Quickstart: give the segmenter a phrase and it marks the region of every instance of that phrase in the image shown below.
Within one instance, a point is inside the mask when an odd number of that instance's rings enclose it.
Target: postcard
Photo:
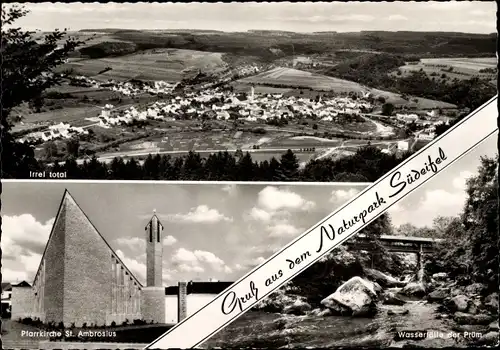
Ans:
[[[5,349],[120,349],[313,348],[491,347],[499,345],[498,73],[495,2],[359,2],[341,2],[64,2],[27,2],[2,4],[1,233],[1,343]]]

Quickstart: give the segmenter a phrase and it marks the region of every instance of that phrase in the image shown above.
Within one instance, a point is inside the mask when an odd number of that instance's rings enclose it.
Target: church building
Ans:
[[[146,252],[147,257],[146,286],[142,284],[127,267],[95,227],[67,190],[62,199],[37,272],[32,285],[13,287],[11,300],[12,319],[36,318],[45,323],[62,323],[67,327],[73,324],[77,327],[88,326],[119,325],[126,321],[131,324],[134,320],[142,320],[148,323],[175,323],[188,316],[187,309],[188,297],[187,292],[189,283],[180,282],[177,288],[176,304],[165,302],[172,298],[171,287],[164,288],[162,280],[162,268],[163,256],[162,233],[164,228],[155,213],[145,228]],[[211,285],[209,294],[213,298],[231,283],[216,283]],[[197,311],[191,308],[191,313]],[[171,315],[174,310],[176,315]]]

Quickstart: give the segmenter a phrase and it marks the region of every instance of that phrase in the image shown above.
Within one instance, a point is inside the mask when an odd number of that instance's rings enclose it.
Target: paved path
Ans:
[[[392,141],[372,142],[368,143],[368,142],[360,144],[349,144],[345,145],[346,141],[345,141],[339,146],[328,148],[326,152],[322,154],[315,158],[315,160],[318,160],[329,156],[333,154],[335,151],[340,150],[344,148],[360,147],[369,146],[384,145],[388,146],[388,149],[395,146],[394,144],[398,141]]]
[[[10,319],[2,319],[2,336],[1,340],[3,349],[39,349],[39,342],[45,340],[49,339],[46,337],[33,338],[21,336],[21,331],[39,331],[41,330],[33,326],[25,325]]]
[[[92,350],[103,349],[125,349],[129,350],[134,349],[141,350],[145,348],[148,344],[144,343],[123,343],[83,342],[45,342],[40,342],[40,347],[46,350],[57,349],[67,350],[80,349]]]
[[[391,136],[395,134],[394,132],[394,128],[391,126],[387,126],[377,121],[370,118],[365,115],[361,115],[361,117],[367,121],[372,122],[376,127],[376,133],[377,133],[381,136]]]

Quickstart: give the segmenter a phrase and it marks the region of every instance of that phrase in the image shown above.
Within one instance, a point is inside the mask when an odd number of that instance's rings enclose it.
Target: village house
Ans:
[[[12,286],[10,283],[6,283],[2,282],[1,285],[1,312],[2,318],[9,316],[11,312],[11,304],[12,290]]]
[[[408,151],[409,149],[409,145],[408,141],[398,141],[397,145],[397,149],[400,151]]]
[[[411,123],[417,121],[419,118],[417,114],[398,114],[400,113],[396,114],[396,119],[397,119],[406,123]]]
[[[31,133],[18,140],[21,142],[45,142],[51,140],[63,138],[64,139],[71,139],[74,135],[83,134],[88,134],[88,131],[83,128],[79,127],[73,127],[69,124],[61,122],[61,123],[49,126],[46,130],[37,132]]]
[[[190,92],[180,96],[174,96],[168,101],[157,101],[140,111],[133,106],[123,112],[111,111],[114,107],[108,104],[102,110],[97,120],[101,127],[108,127],[137,120],[174,118],[172,119],[183,119],[187,117],[191,119],[201,118],[210,119],[227,120],[231,118],[230,110],[245,120],[251,121],[285,118],[290,119],[315,116],[325,121],[334,121],[339,114],[358,115],[364,110],[369,110],[373,107],[369,102],[359,99],[354,100],[349,97],[320,97],[316,100],[299,98],[293,96],[285,97],[281,94],[256,94],[252,88],[249,96],[216,89],[206,89],[201,92]],[[175,84],[163,82],[155,82],[151,85],[146,84],[140,88],[128,82],[126,83],[110,81],[103,86],[131,93],[150,91],[167,91],[174,88]],[[408,120],[418,119],[418,116],[406,116],[398,115],[401,119]],[[45,135],[45,139],[51,139],[54,135]],[[214,113],[206,113],[211,110]],[[59,133],[65,135],[64,131]]]
[[[424,129],[417,133],[417,139],[430,141],[434,139],[436,137],[435,130],[435,126],[431,126]]]

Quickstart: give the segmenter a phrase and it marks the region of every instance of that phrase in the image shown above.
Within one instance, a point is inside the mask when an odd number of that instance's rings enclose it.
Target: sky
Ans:
[[[2,203],[3,207],[2,239],[3,261],[2,271],[5,280],[18,279],[31,281],[38,266],[63,194],[66,188],[102,235],[140,281],[145,281],[145,227],[152,216],[154,210],[165,228],[163,232],[164,260],[164,285],[176,284],[180,280],[212,279],[223,280],[234,280],[316,223],[365,186],[353,185],[284,186],[248,185],[208,185],[92,183],[18,183],[3,183]]]
[[[245,31],[250,29],[295,31],[300,32],[328,31],[349,32],[365,30],[400,31],[435,31],[481,33],[496,33],[496,2],[462,1],[449,1],[445,2],[377,2],[259,3],[114,3],[33,3],[24,5],[31,13],[16,24],[28,30],[40,30],[44,31],[67,28],[71,30],[103,28],[151,29],[198,29],[230,31]]]
[[[472,176],[476,175],[481,162],[480,160],[481,156],[496,157],[498,154],[497,141],[499,136],[497,132],[486,139],[464,156],[448,167],[443,172],[438,174],[429,181],[408,195],[402,200],[389,209],[392,223],[396,226],[408,223],[412,224],[418,227],[431,226],[434,219],[438,216],[455,216],[463,211],[464,204],[467,197],[465,192],[466,186],[466,180]]]
[[[164,285],[174,285],[180,280],[206,280],[211,279],[233,281],[264,261],[283,246],[310,228],[363,189],[366,185],[344,184],[293,185],[273,184],[212,184],[124,183],[18,182],[3,183],[3,215],[1,247],[3,251],[2,272],[6,281],[32,281],[48,238],[63,192],[67,189],[105,239],[140,281],[145,281],[145,227],[155,210],[165,228],[163,232],[164,260]],[[394,226],[410,223],[420,227],[430,225],[436,216],[455,216],[461,212],[465,201],[465,180],[477,173],[481,156],[495,156],[497,134],[491,136],[469,153],[388,210]]]

